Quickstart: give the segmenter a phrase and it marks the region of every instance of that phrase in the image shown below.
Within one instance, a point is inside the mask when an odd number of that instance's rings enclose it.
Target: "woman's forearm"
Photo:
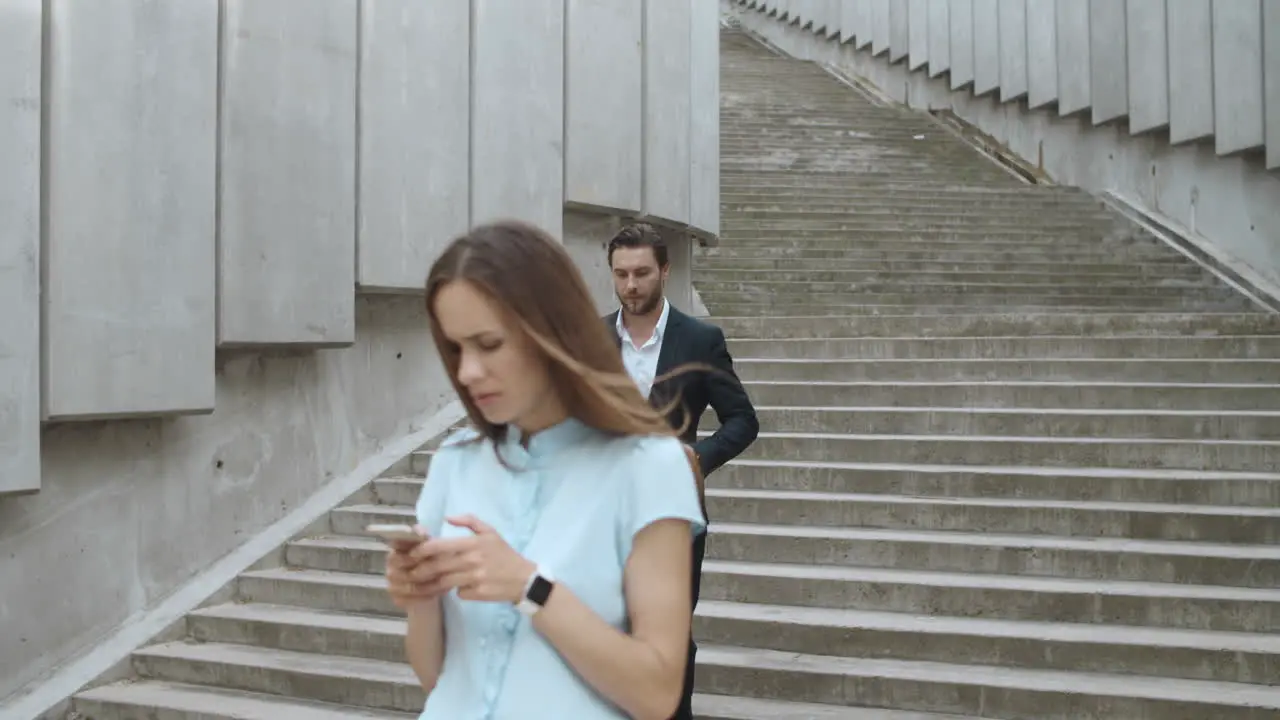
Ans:
[[[606,622],[562,584],[557,584],[546,604],[534,617],[534,626],[589,685],[637,720],[667,720],[677,709],[683,685],[686,654],[683,647],[676,657],[667,657],[655,646],[618,630]]]
[[[406,636],[406,656],[424,690],[429,694],[436,684],[441,671],[444,659],[444,636],[443,613],[439,598],[410,606],[407,612],[408,624]]]

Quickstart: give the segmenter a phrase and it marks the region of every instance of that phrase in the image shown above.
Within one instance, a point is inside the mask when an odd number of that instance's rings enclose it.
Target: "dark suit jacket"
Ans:
[[[754,407],[734,370],[723,332],[719,327],[692,317],[671,306],[658,360],[656,377],[687,363],[707,364],[721,371],[716,373],[692,371],[656,384],[650,394],[650,401],[656,406],[662,406],[677,396],[682,402],[667,419],[676,429],[685,422],[682,408],[689,413],[689,423],[681,438],[686,443],[692,445],[700,458],[703,475],[708,475],[743,452],[757,437],[759,426]],[[713,435],[699,440],[697,436],[699,423],[708,405],[716,414],[721,425]],[[621,338],[616,334],[617,311],[603,318],[621,348]]]

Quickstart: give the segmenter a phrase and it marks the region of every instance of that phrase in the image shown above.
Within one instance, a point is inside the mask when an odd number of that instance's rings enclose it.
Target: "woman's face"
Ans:
[[[436,294],[434,308],[436,319],[449,344],[446,352],[452,351],[457,357],[457,379],[486,420],[494,424],[515,424],[529,434],[553,425],[565,418],[565,409],[553,389],[545,357],[496,302],[465,280],[455,280],[444,285]]]

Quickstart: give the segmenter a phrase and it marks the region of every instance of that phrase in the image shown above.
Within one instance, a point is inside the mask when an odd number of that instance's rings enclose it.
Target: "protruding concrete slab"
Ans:
[[[44,409],[49,420],[71,420],[207,412],[214,407],[215,242],[218,8],[212,3],[156,3],[139,0],[99,4],[58,0],[45,4],[48,13],[44,185]]]
[[[691,118],[692,6],[683,0],[649,0],[644,5],[645,46],[644,51],[644,143],[643,214],[648,218],[683,227],[690,221],[691,203]]]
[[[954,90],[973,83],[975,58],[973,26],[973,0],[951,0],[949,10],[950,72],[950,86]]]
[[[7,158],[0,174],[0,495],[37,490],[41,487],[40,438],[41,404],[41,335],[40,250],[42,34],[43,10],[42,0],[19,0],[0,5],[0,157]]]
[[[1213,0],[1212,8],[1213,48],[1213,94],[1215,147],[1218,154],[1222,155],[1260,147],[1265,143],[1264,108],[1262,0]]]
[[[1026,0],[1026,37],[1028,76],[1028,105],[1033,109],[1058,100],[1057,29],[1055,15],[1055,0]]]
[[[927,26],[928,48],[928,68],[930,77],[935,77],[951,69],[950,0],[927,0],[927,17],[925,21]]]
[[[356,0],[318,0],[299,13],[294,3],[271,0],[229,0],[223,3],[219,241],[219,344],[225,346],[289,345],[327,347],[349,345],[355,337],[357,43],[358,7]]]
[[[1000,0],[971,0],[973,16],[974,76],[973,91],[975,95],[983,95],[999,89],[1001,79],[1000,74],[1001,49],[1000,44]]]
[[[721,217],[720,168],[721,141],[720,136],[720,51],[719,8],[713,3],[692,3],[691,8],[690,28],[691,34],[690,77],[691,96],[690,145],[690,230],[702,239],[715,243],[720,232]]]
[[[1067,115],[1091,108],[1090,2],[1079,0],[1056,0],[1056,27],[1058,86],[1058,107],[1060,115]]]
[[[1169,66],[1168,27],[1165,0],[1126,0],[1126,26],[1128,53],[1128,71],[1129,119],[1130,131],[1134,134],[1167,126],[1169,122]]]
[[[381,0],[361,4],[359,216],[357,282],[363,291],[421,292],[428,266],[449,240],[466,231],[470,224],[470,9],[467,3],[426,4],[415,0]],[[620,171],[632,163],[619,162]]]
[[[889,40],[889,59],[890,63],[902,61],[909,56],[911,38],[909,13],[911,0],[889,0],[890,33]]]
[[[565,95],[565,203],[570,206],[634,215],[642,209],[643,145],[643,3],[603,3],[595,0],[570,0],[566,6]],[[715,5],[717,23],[711,60],[718,71],[718,9]],[[713,120],[718,131],[718,114]]]
[[[998,26],[1000,59],[999,64],[1000,101],[1006,102],[1023,97],[1029,92],[1029,60],[1027,39],[1028,19],[1027,0],[999,0],[999,15]]]
[[[1263,3],[1263,26],[1264,103],[1266,158],[1265,162],[1268,169],[1280,168],[1280,7],[1275,3]]]
[[[542,0],[512,4],[495,0],[475,0],[472,4],[472,83],[473,103],[471,156],[472,223],[476,224],[504,218],[516,218],[536,225],[560,239],[563,221],[564,131],[565,3]]]
[[[1089,0],[1089,48],[1090,102],[1093,124],[1098,125],[1126,116],[1129,110],[1128,59],[1125,3],[1114,0]]]
[[[1170,143],[1178,144],[1210,136],[1214,131],[1214,74],[1212,0],[1179,0],[1165,3],[1167,36],[1169,91]]]

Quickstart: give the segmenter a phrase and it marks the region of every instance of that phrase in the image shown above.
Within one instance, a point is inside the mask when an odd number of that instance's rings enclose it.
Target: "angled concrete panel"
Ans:
[[[1057,33],[1054,0],[1027,0],[1026,17],[1026,38],[1028,73],[1028,102],[1030,109],[1038,108],[1058,100]]]
[[[645,4],[645,45],[643,213],[646,217],[676,225],[687,224],[690,219],[690,178],[691,156],[690,142],[691,114],[690,48],[691,6],[686,0],[648,0]]]
[[[472,57],[473,106],[472,129],[472,223],[477,224],[510,217],[535,224],[560,239],[562,230],[564,194],[564,3],[559,0],[535,0],[513,3],[502,0],[473,0]],[[687,47],[687,24],[679,34]],[[687,105],[688,92],[679,93]]]
[[[206,412],[214,405],[215,237],[218,7],[212,3],[177,3],[125,0],[85,3],[78,0],[53,0],[47,4],[50,46],[47,83],[44,315],[44,411],[49,420],[70,420]]]
[[[1000,83],[1000,65],[999,0],[972,0],[973,14],[974,80],[974,95],[981,95],[996,90]]]
[[[961,88],[974,82],[974,71],[975,55],[974,46],[972,0],[951,0],[949,10],[950,50],[951,56],[950,85],[953,90]]]
[[[1128,89],[1126,23],[1126,5],[1118,0],[1089,0],[1090,72],[1090,100],[1093,124],[1100,124],[1123,117],[1128,113]]]
[[[1280,4],[1272,2],[1263,4],[1265,106],[1264,115],[1266,122],[1266,165],[1268,169],[1280,168]]]
[[[1166,3],[1169,110],[1169,134],[1171,143],[1181,143],[1211,136],[1214,131],[1212,4],[1212,0],[1174,0]]]
[[[0,173],[0,495],[38,490],[41,484],[40,433],[41,410],[40,395],[40,180],[42,0],[6,0],[0,3],[0,158],[4,158]]]
[[[634,215],[641,211],[642,149],[643,3],[619,3],[608,0],[568,0],[566,21],[565,114],[565,205]]]
[[[929,0],[909,0],[908,14],[909,36],[909,54],[908,63],[911,70],[919,69],[927,63],[929,59],[930,42],[929,23]]]
[[[930,77],[935,77],[950,69],[950,21],[949,4],[948,0],[928,0],[928,68]]]
[[[826,19],[827,33],[828,38],[840,40],[843,36],[842,20],[843,20],[842,10],[843,0],[820,0],[823,4],[823,10]]]
[[[468,3],[427,4],[417,0],[382,0],[361,3],[359,177],[357,283],[364,291],[422,291],[426,270],[445,242],[469,227],[469,182],[470,84],[469,61],[470,12]]]
[[[1213,45],[1214,131],[1217,154],[1226,154],[1259,147],[1265,142],[1263,89],[1262,0],[1213,0],[1212,10]]]
[[[1001,102],[1006,102],[1027,95],[1029,82],[1027,36],[1027,0],[999,0],[1000,93]]]
[[[715,3],[691,3],[690,41],[691,51],[691,120],[690,139],[691,165],[690,226],[694,233],[703,236],[714,237],[719,235],[720,202],[719,87],[719,9]]]
[[[1055,10],[1057,31],[1056,40],[1058,83],[1058,106],[1060,115],[1067,115],[1089,109],[1091,100],[1090,27],[1090,5],[1084,0],[1056,0]]]
[[[910,31],[909,20],[910,0],[890,0],[890,54],[889,59],[891,63],[906,58],[910,48]]]
[[[845,0],[854,2],[855,8],[855,14],[857,26],[855,42],[855,48],[860,50],[873,46],[876,24],[875,19],[876,13],[875,4],[881,0]]]
[[[879,55],[890,51],[892,33],[891,4],[892,0],[870,0],[872,11],[872,51],[874,55]]]
[[[861,20],[860,6],[863,4],[863,0],[840,0],[841,21],[841,40],[846,43],[851,42],[857,43],[860,39],[861,34],[865,34]]]
[[[854,0],[857,6],[858,24],[859,28],[855,46],[858,50],[872,48],[876,29],[875,14],[876,16],[875,4],[880,0]]]
[[[1165,127],[1169,120],[1169,90],[1167,32],[1165,0],[1127,0],[1127,13],[1126,24],[1128,55],[1129,126],[1132,134]]]
[[[357,33],[357,0],[316,0],[303,5],[287,0],[224,0],[219,245],[219,343],[225,346],[295,345],[320,347],[345,345],[354,341]]]

